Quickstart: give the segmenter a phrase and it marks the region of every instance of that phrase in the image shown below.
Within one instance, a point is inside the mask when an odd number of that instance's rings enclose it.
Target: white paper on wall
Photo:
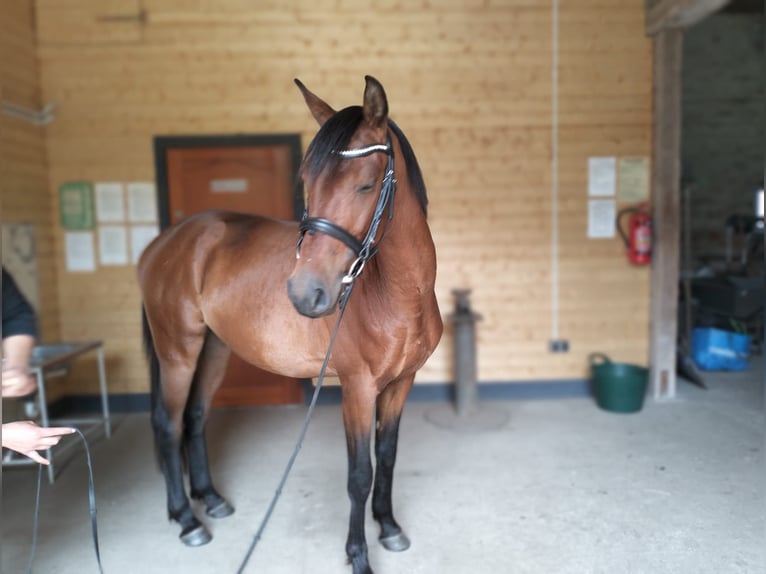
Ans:
[[[128,202],[128,218],[130,222],[156,222],[158,218],[157,212],[156,188],[154,182],[131,182],[127,184]]]
[[[136,225],[131,227],[130,231],[131,239],[131,245],[132,263],[137,264],[141,254],[148,244],[160,233],[157,225]]]
[[[591,197],[611,197],[615,195],[616,179],[616,157],[590,157],[588,161],[588,195]]]
[[[94,237],[93,232],[88,231],[86,232],[65,232],[66,270],[72,272],[87,272],[95,270]]]
[[[125,226],[119,225],[104,225],[99,227],[99,258],[101,265],[126,265],[128,262],[127,239],[127,234]]]
[[[112,182],[99,182],[94,185],[96,202],[96,217],[98,222],[125,222],[124,192],[122,183]]]
[[[615,237],[615,218],[616,214],[615,201],[610,199],[593,199],[588,201],[588,224],[587,237],[592,239],[605,238],[611,238]]]

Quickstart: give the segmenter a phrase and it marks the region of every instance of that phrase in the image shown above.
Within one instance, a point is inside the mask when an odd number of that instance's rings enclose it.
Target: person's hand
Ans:
[[[74,433],[77,429],[66,427],[41,427],[30,421],[19,421],[2,424],[2,446],[20,453],[41,464],[48,465],[49,461],[40,455],[36,450],[45,450],[57,445],[63,436]]]
[[[37,386],[36,379],[21,369],[5,369],[2,373],[2,396],[11,398],[16,397],[22,397],[28,395],[36,390]]]

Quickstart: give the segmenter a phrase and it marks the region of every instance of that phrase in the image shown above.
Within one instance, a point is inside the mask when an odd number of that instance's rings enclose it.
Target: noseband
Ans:
[[[328,219],[319,217],[307,217],[309,212],[305,211],[299,227],[300,235],[296,248],[296,258],[300,259],[300,247],[306,232],[312,235],[317,232],[326,234],[342,242],[354,252],[356,258],[343,278],[342,283],[347,284],[352,283],[361,273],[367,261],[374,256],[377,251],[377,245],[373,246],[376,237],[385,212],[388,210],[386,227],[393,217],[393,209],[396,186],[396,181],[394,177],[394,155],[389,134],[386,145],[376,144],[365,147],[335,152],[343,158],[350,159],[368,156],[377,152],[388,154],[388,160],[380,194],[370,224],[364,238],[361,242],[351,233]]]

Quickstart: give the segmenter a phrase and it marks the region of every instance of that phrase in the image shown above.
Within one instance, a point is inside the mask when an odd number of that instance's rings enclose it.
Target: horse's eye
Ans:
[[[363,185],[361,185],[357,190],[358,193],[368,193],[374,190],[374,184],[370,183]]]

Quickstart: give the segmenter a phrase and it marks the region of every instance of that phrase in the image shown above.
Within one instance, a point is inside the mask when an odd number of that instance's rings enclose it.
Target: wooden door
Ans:
[[[173,224],[192,214],[209,209],[223,209],[260,214],[288,219],[294,218],[295,209],[295,178],[298,168],[294,146],[276,144],[272,145],[168,147],[164,150],[165,172],[167,180],[167,208],[164,215],[168,223]],[[267,372],[249,364],[232,354],[223,382],[214,399],[213,406],[250,406],[301,403],[304,399],[300,380]],[[163,187],[160,182],[160,196]]]

